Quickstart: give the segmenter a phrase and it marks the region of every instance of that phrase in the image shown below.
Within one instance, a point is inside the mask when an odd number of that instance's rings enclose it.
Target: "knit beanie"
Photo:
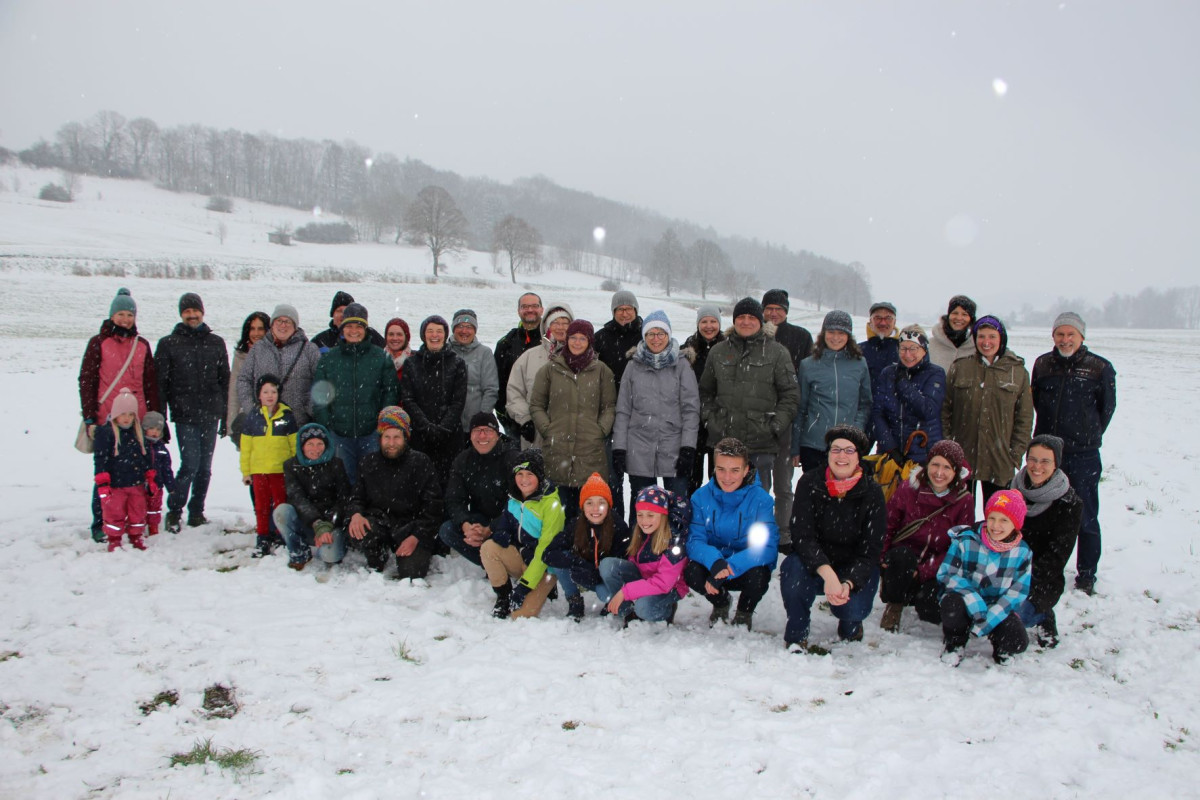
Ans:
[[[110,305],[109,314],[110,318],[120,311],[127,311],[136,315],[137,311],[136,304],[132,298],[130,290],[122,287],[118,291]]]
[[[541,329],[542,335],[546,334],[551,323],[557,319],[565,317],[569,321],[574,320],[574,316],[570,306],[564,303],[559,303],[548,306],[543,318]]]
[[[264,385],[270,384],[275,386],[278,391],[281,385],[281,381],[276,375],[269,373],[265,373],[258,378],[255,384],[255,400],[258,401],[262,389]]]
[[[664,515],[669,514],[670,496],[668,492],[657,486],[650,486],[641,490],[636,497],[635,511],[649,511]]]
[[[719,307],[715,305],[703,305],[698,308],[696,318],[697,324],[706,317],[712,317],[716,319],[719,325],[721,325],[721,316]]]
[[[345,326],[352,323],[362,325],[364,329],[368,326],[368,312],[364,305],[354,302],[347,305],[344,311],[340,329],[344,329]]]
[[[927,450],[926,465],[933,456],[940,456],[949,462],[957,476],[963,476],[964,468],[969,476],[970,468],[963,449],[956,441],[948,439],[941,439]]]
[[[970,298],[965,295],[955,295],[950,300],[948,306],[947,315],[951,313],[957,308],[962,308],[970,316],[972,323],[975,321],[977,312],[977,304]]]
[[[540,484],[544,484],[546,479],[543,455],[540,449],[532,448],[521,451],[517,456],[512,465],[511,471],[513,475],[521,471],[528,471],[534,474],[538,479]],[[511,488],[515,490],[515,483]]]
[[[377,433],[382,434],[386,429],[395,428],[403,432],[407,442],[411,431],[411,419],[408,413],[398,406],[392,405],[382,409],[378,415],[377,428]]]
[[[991,496],[985,506],[985,518],[993,512],[998,512],[1008,517],[1018,531],[1022,530],[1027,512],[1026,504],[1023,496],[1019,491],[1011,489],[999,490]]]
[[[1057,436],[1049,434],[1040,434],[1031,439],[1028,447],[1039,446],[1049,449],[1053,452],[1055,461],[1055,467],[1059,468],[1062,463],[1064,444],[1064,440]]]
[[[911,342],[917,344],[924,350],[928,351],[928,339],[926,333],[920,325],[916,324],[911,324],[902,329],[899,338],[899,343]]]
[[[872,315],[879,310],[884,310],[888,311],[893,315],[897,315],[897,310],[893,303],[885,301],[879,301],[870,306],[869,314]]]
[[[271,323],[280,318],[286,318],[291,320],[295,326],[299,327],[299,319],[298,312],[292,304],[282,303],[276,306],[271,316]]]
[[[347,306],[355,302],[354,298],[348,292],[342,291],[337,291],[334,296],[331,305],[329,315],[332,318],[338,308]]]
[[[631,291],[625,290],[619,290],[613,294],[611,302],[611,310],[613,311],[622,306],[628,306],[633,307],[635,311],[639,311],[639,306],[637,298]]]
[[[143,430],[156,429],[165,431],[166,424],[164,415],[156,411],[148,411],[142,419],[142,424]]]
[[[110,417],[114,419],[122,414],[129,413],[136,414],[138,410],[138,404],[137,399],[127,387],[123,387],[113,401],[110,412]]]
[[[185,310],[194,309],[204,313],[204,305],[199,295],[193,292],[189,292],[182,295],[179,301],[179,313],[182,314]]]
[[[647,332],[654,328],[664,330],[669,338],[672,334],[672,329],[669,319],[664,311],[660,310],[652,311],[645,319],[642,328],[642,335],[644,339]]]
[[[434,314],[427,317],[421,322],[419,330],[420,339],[424,343],[426,339],[426,330],[429,325],[435,324],[442,326],[445,336],[448,337],[450,332],[450,327],[446,320],[439,315]]]
[[[594,345],[595,334],[593,325],[588,320],[574,320],[568,325],[567,334],[568,339],[575,334],[582,334],[586,336],[590,346]]]
[[[764,323],[764,318],[762,305],[757,301],[750,297],[744,297],[735,304],[732,314],[734,322],[739,316],[748,315],[755,317],[760,323]]]
[[[484,427],[489,428],[498,433],[500,432],[500,427],[495,417],[491,412],[485,411],[479,411],[472,416],[469,422],[469,431],[473,431],[477,428]]]
[[[1080,334],[1081,338],[1086,338],[1086,324],[1080,315],[1072,311],[1067,311],[1060,314],[1055,318],[1052,329],[1052,333],[1057,330],[1060,326],[1066,325],[1075,328]]]
[[[853,335],[853,324],[851,316],[846,311],[836,310],[831,310],[825,315],[822,326],[822,331],[839,331],[851,336]]]
[[[580,492],[580,507],[582,508],[587,499],[594,497],[601,497],[611,508],[612,504],[612,495],[611,490],[607,483],[599,474],[594,472],[587,479]]]
[[[1007,346],[1007,332],[1001,320],[997,317],[993,315],[985,315],[977,320],[972,330],[973,337],[980,328],[989,327],[998,331],[1000,335],[1000,346],[997,355],[1002,355],[1006,352]]]
[[[469,325],[476,330],[478,330],[478,318],[476,312],[471,309],[461,309],[454,312],[452,319],[451,328],[457,328],[457,326],[464,323]]]
[[[384,334],[386,338],[387,331],[394,327],[399,326],[403,331],[405,335],[406,348],[411,342],[411,335],[408,323],[401,318],[396,317],[388,321],[385,327]]]
[[[788,292],[783,289],[771,289],[764,293],[761,304],[764,308],[769,305],[776,305],[780,306],[786,311],[790,309]]]
[[[827,430],[824,437],[827,451],[835,439],[844,439],[850,441],[855,447],[858,457],[861,458],[869,453],[871,446],[870,441],[864,432],[856,427],[849,425],[837,425]]]

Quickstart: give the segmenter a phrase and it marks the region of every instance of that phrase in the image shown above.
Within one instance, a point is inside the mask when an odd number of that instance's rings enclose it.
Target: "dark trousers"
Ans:
[[[1099,483],[1103,468],[1099,450],[1089,450],[1072,453],[1065,453],[1060,467],[1067,476],[1073,489],[1082,501],[1083,510],[1076,554],[1076,564],[1079,578],[1095,580],[1101,550],[1101,529],[1098,521],[1099,499]]]
[[[727,579],[720,583],[718,594],[708,594],[705,585],[710,571],[698,562],[692,561],[684,569],[684,580],[690,588],[714,605],[728,605],[731,601],[729,591],[739,591],[737,611],[752,613],[767,591],[771,577],[771,570],[766,566],[753,567],[735,578]]]
[[[999,484],[981,480],[977,482],[972,482],[972,488],[973,496],[975,495],[976,483],[978,484],[978,493],[982,496],[981,509],[986,508],[987,503],[993,494],[999,491],[1009,488],[1007,484]]]
[[[439,529],[439,540],[446,546],[459,553],[473,563],[482,567],[480,548],[471,546],[465,543],[461,527],[456,527],[452,520],[446,520]]]
[[[631,531],[636,524],[636,500],[638,492],[645,488],[658,485],[658,478],[629,475],[631,498],[628,521]],[[662,479],[665,488],[675,494],[686,493],[688,489],[688,481],[687,477],[673,476]]]
[[[812,606],[818,594],[824,594],[824,580],[804,566],[799,557],[793,553],[784,559],[780,572],[780,589],[787,615],[784,641],[790,645],[808,640]],[[831,611],[838,620],[838,633],[840,638],[846,639],[853,638],[861,629],[861,622],[870,615],[879,581],[879,571],[875,570],[866,585],[851,592],[848,603],[838,606],[831,606]]]
[[[922,582],[918,578],[917,568],[919,559],[918,553],[910,548],[898,546],[892,548],[883,556],[880,587],[880,600],[885,603],[896,603],[914,607],[920,619],[926,622],[937,624],[941,622],[941,613],[938,599],[939,585],[936,579]]]
[[[941,612],[944,644],[947,651],[957,650],[965,646],[970,637],[972,620],[966,609],[965,601],[960,594],[950,592],[946,594],[941,601]],[[999,664],[1008,656],[1024,652],[1028,646],[1028,638],[1023,623],[1017,614],[1012,613],[987,635],[993,646],[993,658]]]
[[[360,541],[349,536],[350,548],[364,553],[369,568],[378,572],[383,571],[399,543],[393,535],[392,530],[386,521],[371,517],[367,517],[372,527]],[[419,542],[413,553],[406,557],[396,556],[397,570],[397,579],[408,578],[424,578],[428,573],[434,552],[423,542]]]
[[[689,478],[689,496],[694,493],[712,477],[714,466],[714,458],[713,451],[708,442],[706,430],[701,425],[696,444],[697,454]],[[705,466],[705,456],[708,461],[707,470]]]
[[[801,447],[799,454],[801,464],[802,472],[807,472],[812,469],[824,468],[827,464],[827,453],[822,450],[806,447]]]
[[[625,477],[623,473],[617,473],[614,469],[612,451],[613,453],[612,434],[605,438],[605,449],[608,471],[608,483],[613,500],[612,509],[615,518],[619,519],[625,515],[625,510],[623,487]],[[567,516],[570,517],[578,506],[578,504],[567,506],[564,502],[564,507],[567,511]],[[575,496],[578,497],[578,489]]]
[[[203,513],[211,476],[211,464],[216,443],[219,420],[214,418],[201,423],[193,424],[175,423],[176,442],[180,453],[180,465],[175,477],[174,489],[168,493],[168,511],[180,513],[186,504],[190,515],[199,515]]]
[[[561,505],[568,518],[578,513],[580,508],[579,501],[582,487],[570,487],[561,485],[557,487]],[[613,515],[618,514],[615,491],[614,493]]]

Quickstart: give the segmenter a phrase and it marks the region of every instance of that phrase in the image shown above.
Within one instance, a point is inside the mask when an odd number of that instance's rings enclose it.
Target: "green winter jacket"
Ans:
[[[613,374],[609,367],[596,358],[577,375],[569,368],[561,354],[542,367],[535,379],[529,402],[531,418],[542,440],[547,476],[559,485],[579,488],[594,471],[607,479],[607,458],[605,452],[605,440],[612,430],[615,419],[616,389]]]
[[[354,344],[344,342],[321,356],[316,369],[313,386],[313,418],[332,432],[342,437],[362,437],[374,432],[379,411],[386,406],[399,404],[399,386],[393,361],[384,349],[365,340]]]
[[[713,346],[709,353],[699,384],[701,415],[710,445],[726,437],[734,437],[746,444],[752,454],[777,453],[790,438],[791,425],[799,406],[799,390],[791,356],[786,348],[769,337],[764,328],[749,338],[743,338],[732,329],[726,331],[727,338]]]
[[[1030,440],[1034,415],[1029,375],[1020,356],[1007,350],[989,366],[984,364],[979,354],[954,361],[947,376],[945,398],[942,410],[943,435],[961,444],[972,470],[971,478],[1007,486],[1016,472]]]

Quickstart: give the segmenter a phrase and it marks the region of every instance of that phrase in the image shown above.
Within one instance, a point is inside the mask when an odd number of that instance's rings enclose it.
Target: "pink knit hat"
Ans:
[[[994,511],[1006,515],[1011,521],[1019,532],[1023,527],[1027,511],[1025,500],[1018,490],[1006,489],[997,492],[991,496],[985,506],[985,517]]]
[[[137,399],[127,387],[123,387],[113,402],[111,407],[110,416],[114,419],[122,414],[129,413],[137,414],[138,410],[138,404]]]

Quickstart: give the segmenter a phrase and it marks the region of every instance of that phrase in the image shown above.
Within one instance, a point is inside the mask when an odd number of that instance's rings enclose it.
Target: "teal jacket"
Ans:
[[[399,386],[393,361],[384,349],[365,340],[356,344],[343,343],[322,355],[317,365],[313,386],[313,419],[339,436],[355,438],[365,436],[375,431],[379,411],[386,406],[399,404]]]
[[[825,349],[819,361],[814,354],[801,361],[798,373],[801,401],[793,428],[791,453],[798,456],[801,447],[824,451],[826,447],[824,437],[828,430],[837,425],[851,425],[865,432],[872,408],[872,392],[867,361],[862,358],[851,358],[845,350],[835,351]]]

